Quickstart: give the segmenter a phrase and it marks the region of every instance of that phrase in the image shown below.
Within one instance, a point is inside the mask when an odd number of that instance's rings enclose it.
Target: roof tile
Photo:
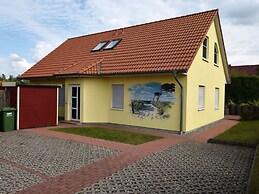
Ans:
[[[73,38],[67,40],[30,69],[20,76],[21,78],[40,77],[58,76],[62,75],[79,74],[91,75],[98,74],[114,74],[169,71],[176,70],[188,70],[208,30],[218,11],[219,10],[212,10],[210,11],[184,16],[155,22],[104,32]],[[110,41],[116,39],[123,39],[114,49],[108,50],[103,50],[94,52],[90,51],[99,43],[106,40]]]

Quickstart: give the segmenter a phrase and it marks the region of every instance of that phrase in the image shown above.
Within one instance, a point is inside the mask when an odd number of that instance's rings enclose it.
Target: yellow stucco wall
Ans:
[[[172,74],[168,75],[161,75],[139,76],[119,77],[109,78],[109,88],[108,99],[109,97],[108,106],[108,118],[109,122],[129,125],[146,127],[163,129],[172,130],[179,130],[180,94],[180,88],[176,83],[174,79]],[[131,113],[131,105],[130,107],[131,99],[131,93],[127,90],[131,87],[138,84],[147,84],[150,83],[158,83],[162,84],[169,83],[174,83],[176,86],[176,90],[174,94],[173,94],[176,98],[172,107],[168,110],[169,118],[162,118],[158,116],[153,117],[140,117],[136,115]],[[112,109],[112,84],[124,84],[124,110],[120,110]]]
[[[80,122],[85,123],[103,123],[101,122],[108,123],[107,122],[111,123],[124,124],[129,125],[163,129],[174,130],[179,130],[179,121],[180,99],[180,87],[176,84],[176,91],[174,94],[176,98],[173,105],[171,109],[168,109],[169,118],[152,117],[139,117],[131,113],[131,109],[130,105],[131,101],[131,93],[127,90],[132,86],[138,84],[158,83],[162,84],[167,83],[176,83],[172,74],[168,75],[159,75],[137,76],[132,76],[126,77],[122,76],[105,78],[101,77],[95,78],[76,78],[66,79],[65,83],[66,89],[66,96],[65,119],[70,121],[71,117],[71,111],[70,113],[71,101],[70,97],[71,89],[71,85],[80,85],[81,91],[81,96],[80,94],[81,102],[81,115]],[[112,109],[112,84],[124,84],[124,109],[122,110]]]
[[[189,131],[199,127],[221,119],[224,118],[224,106],[225,86],[226,80],[224,72],[220,49],[219,54],[218,66],[214,66],[214,45],[216,42],[218,46],[218,40],[216,32],[215,24],[213,23],[207,34],[209,38],[209,50],[208,61],[202,60],[202,46],[199,50],[192,65],[191,66],[188,72],[187,81],[186,117],[186,131]],[[198,95],[199,85],[205,86],[205,109],[200,111],[198,109]],[[215,87],[219,88],[219,109],[215,111]]]
[[[66,120],[70,120],[70,111],[71,103],[70,96],[71,90],[70,86],[73,84],[80,84],[81,96],[80,95],[81,101],[81,117],[80,121],[89,123],[94,122],[108,122],[108,83],[107,78],[81,78],[79,79],[67,79],[66,82],[66,114]]]

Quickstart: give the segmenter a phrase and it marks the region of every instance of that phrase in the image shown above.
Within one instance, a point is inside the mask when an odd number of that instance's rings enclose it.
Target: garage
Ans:
[[[60,85],[21,85],[13,86],[13,84],[8,84],[3,82],[0,88],[1,94],[0,102],[1,100],[1,106],[4,106],[16,108],[16,130],[22,129],[40,127],[53,126],[58,125],[58,107],[59,91]]]

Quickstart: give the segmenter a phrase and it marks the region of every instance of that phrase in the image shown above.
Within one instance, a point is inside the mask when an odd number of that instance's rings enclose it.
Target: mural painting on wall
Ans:
[[[132,114],[133,114],[141,118],[148,117],[152,119],[154,118],[163,119],[171,117],[168,111],[172,106],[174,104],[175,98],[174,94],[175,90],[175,84],[171,83],[171,84],[167,83],[163,84],[157,83],[148,83],[146,84],[137,84],[132,86],[128,89],[131,94],[131,104],[130,102],[131,110]]]

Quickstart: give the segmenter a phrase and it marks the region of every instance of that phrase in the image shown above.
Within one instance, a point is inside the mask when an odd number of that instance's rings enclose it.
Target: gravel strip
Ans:
[[[18,191],[20,191],[26,188],[40,183],[44,181],[42,178],[28,172],[12,166],[0,162],[0,192],[1,194],[14,193]]]
[[[110,156],[118,152],[118,151],[98,146],[74,142],[75,141],[66,140],[44,136],[36,134],[28,133],[24,132],[14,131],[1,134],[0,141],[0,157],[13,162],[17,163],[26,167],[34,170],[51,177],[57,176],[65,173],[72,170],[77,169],[86,165],[92,163],[96,161]]]
[[[102,193],[171,193],[245,193],[247,187],[247,183],[252,161],[255,149],[244,147],[188,142],[185,142],[177,145],[154,154],[133,164],[126,168],[80,191],[76,194]]]

